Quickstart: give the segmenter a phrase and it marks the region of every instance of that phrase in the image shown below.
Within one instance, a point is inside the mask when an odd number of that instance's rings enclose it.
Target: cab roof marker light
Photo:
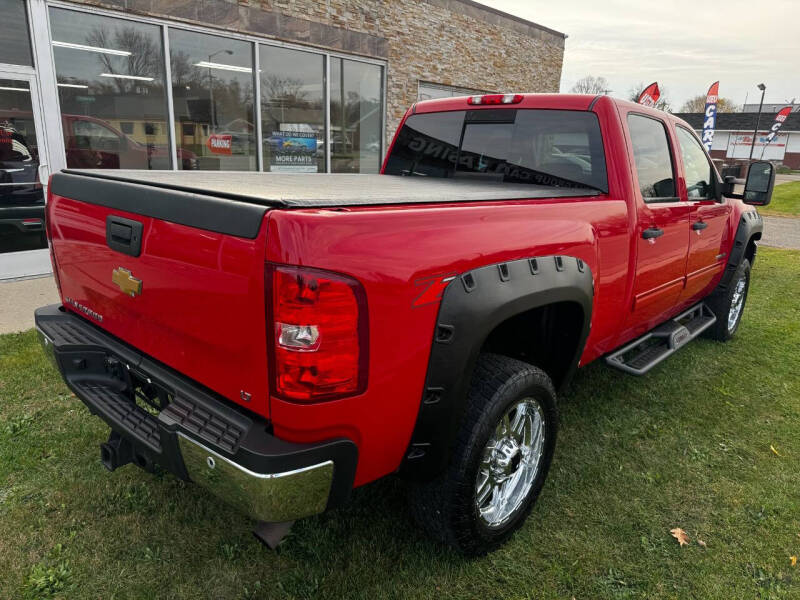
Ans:
[[[470,96],[468,99],[468,104],[473,105],[489,105],[512,104],[520,103],[523,99],[523,94],[490,94],[488,95],[484,95]]]

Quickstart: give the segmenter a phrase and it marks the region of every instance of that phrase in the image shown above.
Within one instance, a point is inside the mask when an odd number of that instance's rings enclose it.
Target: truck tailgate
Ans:
[[[159,190],[154,203],[147,188],[111,182],[119,187],[100,187],[60,184],[55,175],[47,212],[63,305],[136,348],[233,401],[268,417],[266,356],[264,269],[266,227],[260,227],[267,209],[263,207],[240,218],[240,230],[248,217],[252,223],[240,231],[230,225],[231,214],[238,210],[234,202],[181,197],[181,192]],[[136,243],[141,223],[141,246],[137,257],[132,248]],[[172,221],[157,217],[166,211],[176,216]]]

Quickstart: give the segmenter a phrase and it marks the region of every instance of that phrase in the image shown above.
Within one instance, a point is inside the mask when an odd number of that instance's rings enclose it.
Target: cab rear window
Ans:
[[[395,175],[468,178],[514,183],[526,183],[558,187],[591,188],[607,192],[606,165],[597,115],[589,112],[533,109],[483,109],[411,115],[406,121],[398,136],[386,165],[385,173]]]

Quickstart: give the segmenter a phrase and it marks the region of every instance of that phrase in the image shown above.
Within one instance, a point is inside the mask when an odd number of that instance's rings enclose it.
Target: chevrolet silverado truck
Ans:
[[[769,203],[775,177],[772,164],[753,163],[742,195],[733,195],[733,180],[722,180],[688,124],[664,112],[604,96],[503,94],[432,100],[415,104],[405,113],[379,175],[62,171],[50,180],[46,227],[61,303],[36,310],[36,326],[43,346],[75,395],[112,428],[100,457],[110,471],[131,462],[147,470],[159,467],[202,486],[256,520],[264,539],[276,542],[291,521],[343,505],[354,488],[395,473],[407,480],[413,513],[425,531],[467,554],[482,554],[502,544],[524,521],[541,490],[553,456],[558,425],[556,400],[578,368],[603,356],[611,367],[642,375],[701,333],[724,342],[738,329],[763,223],[754,207]]]

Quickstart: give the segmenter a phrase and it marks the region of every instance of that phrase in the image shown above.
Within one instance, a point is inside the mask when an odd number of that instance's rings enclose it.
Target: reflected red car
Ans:
[[[119,169],[170,169],[170,149],[165,145],[141,144],[120,131],[104,120],[88,116],[67,114],[62,116],[67,164],[68,168]],[[177,148],[177,157],[181,164],[181,168],[185,170],[198,169],[197,155],[188,150]]]

